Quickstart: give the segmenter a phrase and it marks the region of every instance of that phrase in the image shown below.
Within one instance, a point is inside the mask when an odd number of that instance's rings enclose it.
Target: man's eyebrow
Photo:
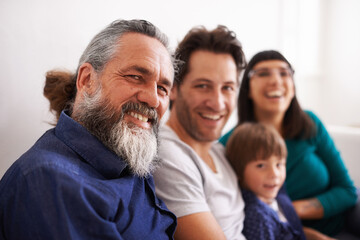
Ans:
[[[212,81],[206,78],[197,78],[199,79],[195,79],[194,82],[195,83],[202,83],[200,82],[212,83]]]
[[[124,73],[125,72],[129,71],[134,70],[145,75],[150,75],[151,73],[148,69],[138,65],[133,65],[131,66],[127,67],[129,68],[124,69]]]
[[[124,70],[125,72],[128,71],[134,70],[142,74],[147,75],[151,75],[151,71],[148,69],[138,65],[133,65],[129,67]],[[166,86],[170,87],[171,88],[173,84],[172,85],[172,81],[171,81],[167,78],[163,78],[159,80],[161,81],[160,82]]]
[[[211,84],[215,82],[206,78],[199,78],[195,80],[194,81],[193,83],[195,84],[202,83],[209,83]],[[237,84],[236,81],[237,80],[228,80],[224,82],[222,83],[224,84]]]

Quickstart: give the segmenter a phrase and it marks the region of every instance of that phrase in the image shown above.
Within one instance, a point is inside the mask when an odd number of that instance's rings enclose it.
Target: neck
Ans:
[[[170,115],[169,119],[166,124],[173,130],[182,141],[191,147],[208,166],[216,173],[216,169],[213,161],[209,153],[210,150],[213,143],[213,141],[199,141],[191,137],[184,128],[181,124],[176,116],[175,112],[171,112]]]
[[[283,131],[283,124],[284,114],[276,113],[260,113],[262,114],[256,113],[255,116],[257,121],[260,122],[271,125],[282,135]]]

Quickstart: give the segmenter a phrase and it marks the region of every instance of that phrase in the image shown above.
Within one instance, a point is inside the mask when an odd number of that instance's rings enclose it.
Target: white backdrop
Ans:
[[[53,117],[48,110],[48,103],[42,94],[46,71],[56,68],[75,70],[79,57],[92,37],[109,23],[118,18],[128,19],[139,18],[151,21],[169,36],[172,48],[176,45],[190,28],[196,25],[204,25],[210,29],[221,23],[235,31],[242,43],[247,59],[260,50],[271,49],[280,50],[290,61],[296,70],[297,93],[303,107],[315,111],[326,124],[337,125],[353,125],[360,126],[360,97],[358,97],[360,88],[360,15],[360,1],[356,0],[226,0],[222,1],[208,0],[184,0],[180,1],[160,0],[123,1],[119,0],[64,0],[60,1],[44,0],[0,0],[0,113],[0,178],[12,163],[36,141],[45,131],[51,127],[48,123],[53,121]],[[236,123],[235,114],[226,127],[225,131]]]

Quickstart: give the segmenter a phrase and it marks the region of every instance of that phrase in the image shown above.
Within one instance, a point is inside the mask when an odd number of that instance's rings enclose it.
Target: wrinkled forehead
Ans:
[[[158,39],[139,33],[126,33],[120,38],[115,57],[126,61],[129,65],[134,64],[147,66],[150,71],[159,72],[164,77],[169,78],[169,80],[173,81],[174,73],[174,69],[173,60],[171,55],[167,47],[162,44]]]

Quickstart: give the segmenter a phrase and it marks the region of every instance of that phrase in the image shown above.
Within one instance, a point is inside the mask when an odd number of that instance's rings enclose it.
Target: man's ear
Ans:
[[[84,63],[79,67],[78,74],[76,83],[77,91],[80,92],[84,92],[84,91],[90,95],[91,95],[96,88],[94,82],[96,78],[95,78],[96,73],[90,63]]]
[[[178,85],[174,85],[171,90],[170,99],[172,101],[174,101],[176,99],[178,90]]]

